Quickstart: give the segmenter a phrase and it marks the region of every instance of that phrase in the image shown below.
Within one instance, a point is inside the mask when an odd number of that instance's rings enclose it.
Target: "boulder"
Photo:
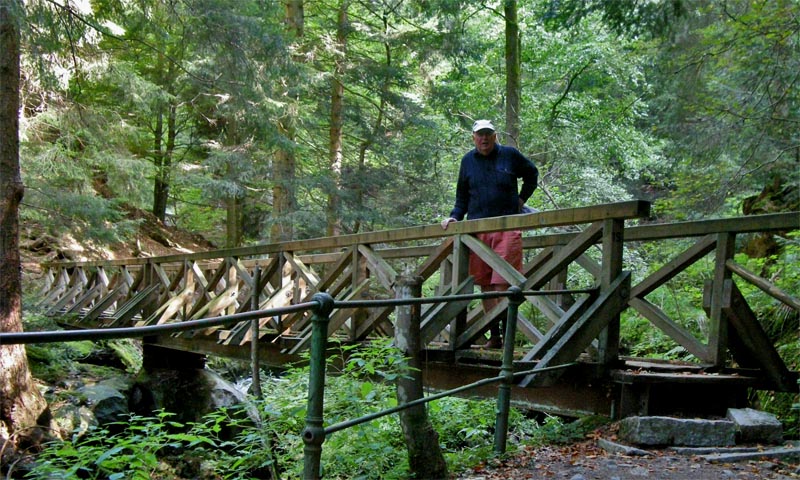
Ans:
[[[140,415],[149,415],[162,409],[175,414],[173,420],[184,423],[200,421],[204,415],[223,407],[229,407],[243,402],[246,396],[237,390],[233,385],[211,370],[205,369],[152,369],[141,371],[131,391],[130,398],[131,410]]]
[[[72,436],[77,437],[81,437],[92,427],[97,426],[97,421],[90,408],[86,406],[69,403],[65,403],[50,406],[53,413],[53,422],[56,436],[62,439],[66,439]]]
[[[98,425],[106,425],[115,422],[124,421],[129,413],[127,396],[116,388],[107,384],[101,383],[81,387],[77,392],[84,398],[86,407],[90,409],[96,420]]]

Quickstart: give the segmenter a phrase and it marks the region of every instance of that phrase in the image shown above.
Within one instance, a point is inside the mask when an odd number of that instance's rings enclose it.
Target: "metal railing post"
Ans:
[[[259,349],[259,325],[260,321],[257,317],[251,320],[251,361],[252,391],[255,397],[259,399],[263,397],[261,389],[260,374]],[[251,310],[258,310],[259,308],[261,273],[261,269],[258,264],[255,268],[253,281],[254,286],[251,298]]]
[[[498,455],[505,453],[508,427],[508,420],[510,407],[511,391],[513,380],[514,341],[516,332],[516,325],[519,305],[525,300],[520,287],[512,286],[507,290],[511,293],[508,304],[506,326],[505,330],[503,357],[500,376],[504,377],[498,389],[497,406],[497,412],[495,430],[494,452]]]
[[[321,462],[322,444],[325,439],[325,431],[323,425],[323,417],[325,370],[325,355],[329,317],[334,305],[334,299],[327,293],[317,293],[311,299],[319,304],[312,317],[312,337],[310,351],[310,367],[306,425],[302,437],[305,444],[304,451],[304,479],[321,479]]]

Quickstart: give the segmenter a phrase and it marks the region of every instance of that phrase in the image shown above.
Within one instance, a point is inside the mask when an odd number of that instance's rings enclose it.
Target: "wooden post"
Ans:
[[[605,292],[613,283],[622,272],[623,252],[623,220],[611,218],[604,221],[602,240],[602,261],[600,281],[601,292]],[[602,365],[609,366],[613,365],[618,359],[620,332],[620,317],[618,313],[609,321],[608,325],[599,336],[598,360]]]
[[[408,450],[409,465],[413,478],[447,478],[447,466],[439,446],[438,435],[428,420],[426,408],[423,404],[405,409],[400,412],[401,425]],[[411,378],[400,377],[397,382],[397,398],[400,405],[423,398],[422,360],[420,356],[420,325],[421,309],[419,305],[401,305],[396,308],[395,343],[408,360],[411,370]],[[399,276],[395,284],[395,294],[398,299],[421,297],[421,277]]]
[[[731,271],[727,268],[726,262],[733,257],[735,242],[735,233],[718,233],[715,260],[715,267],[711,289],[711,302],[709,315],[710,319],[708,345],[709,353],[713,363],[716,367],[721,368],[725,366],[728,343],[728,322],[723,312],[726,280],[731,280]]]
[[[562,290],[566,288],[568,277],[568,267],[566,267],[560,271],[549,281],[548,288],[552,290]],[[567,311],[574,303],[574,299],[568,294],[558,294],[548,297],[554,302],[564,311]],[[562,247],[557,245],[553,250],[554,256],[558,254]]]
[[[450,293],[458,291],[458,288],[469,275],[468,269],[469,261],[469,250],[462,242],[460,236],[456,236],[454,239],[452,257],[452,272],[450,288]],[[454,352],[457,348],[457,340],[466,329],[467,317],[466,309],[458,314],[450,324],[449,340],[449,348]]]

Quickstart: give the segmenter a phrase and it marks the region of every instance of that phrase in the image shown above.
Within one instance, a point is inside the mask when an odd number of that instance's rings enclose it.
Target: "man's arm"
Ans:
[[[518,165],[519,170],[518,177],[522,178],[523,182],[519,194],[521,208],[534,192],[538,185],[538,170],[533,163],[526,157],[520,153]]]

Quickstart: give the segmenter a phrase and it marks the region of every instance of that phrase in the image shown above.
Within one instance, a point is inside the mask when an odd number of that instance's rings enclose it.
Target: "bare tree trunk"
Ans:
[[[436,479],[447,478],[447,466],[439,445],[438,434],[433,428],[428,418],[426,408],[423,404],[400,411],[401,425],[408,450],[409,466],[414,478]],[[422,361],[420,357],[420,323],[421,311],[419,305],[397,306],[397,317],[395,335],[395,343],[405,356],[409,358],[409,365],[412,369],[411,378],[402,378],[397,381],[397,398],[399,404],[405,404],[423,397]],[[417,298],[421,296],[421,278],[401,276],[396,282],[396,298]]]
[[[273,166],[273,210],[272,214],[273,222],[270,234],[270,241],[277,242],[291,240],[293,236],[293,226],[291,216],[296,210],[296,201],[294,192],[296,176],[296,159],[293,147],[279,149],[276,155]],[[304,13],[303,0],[287,0],[286,5],[286,15],[285,19],[288,31],[296,39],[302,38],[304,30]],[[287,140],[287,144],[293,144],[295,139],[295,114],[291,100],[297,100],[290,97],[290,102],[286,112],[278,123],[278,130]],[[298,57],[295,61],[301,61]]]
[[[19,88],[20,68],[19,59],[19,26],[22,16],[22,4],[17,0],[0,0],[0,332],[22,332],[21,291],[21,265],[19,251],[19,220],[18,209],[24,193],[19,164]],[[47,410],[46,402],[35,386],[29,370],[24,347],[20,345],[0,345],[0,446],[5,447],[7,440],[12,448],[5,448],[2,463],[19,447],[35,442],[37,430],[29,428],[35,426],[40,415]]]
[[[349,2],[345,0],[341,0],[339,8],[337,23],[337,48],[335,54],[334,74],[331,81],[331,104],[329,166],[333,181],[332,187],[328,193],[328,201],[326,211],[326,235],[333,236],[341,234],[341,217],[339,213],[339,193],[341,189],[343,156],[342,149],[343,137],[342,133],[344,101],[344,86],[342,82],[342,78],[345,72],[345,66],[347,42],[348,17],[347,10]]]
[[[506,138],[505,143],[514,147],[518,147],[520,129],[519,125],[520,99],[521,86],[520,59],[521,42],[520,38],[516,0],[505,0],[504,8],[505,18],[505,34],[506,40],[505,47],[506,69]]]

